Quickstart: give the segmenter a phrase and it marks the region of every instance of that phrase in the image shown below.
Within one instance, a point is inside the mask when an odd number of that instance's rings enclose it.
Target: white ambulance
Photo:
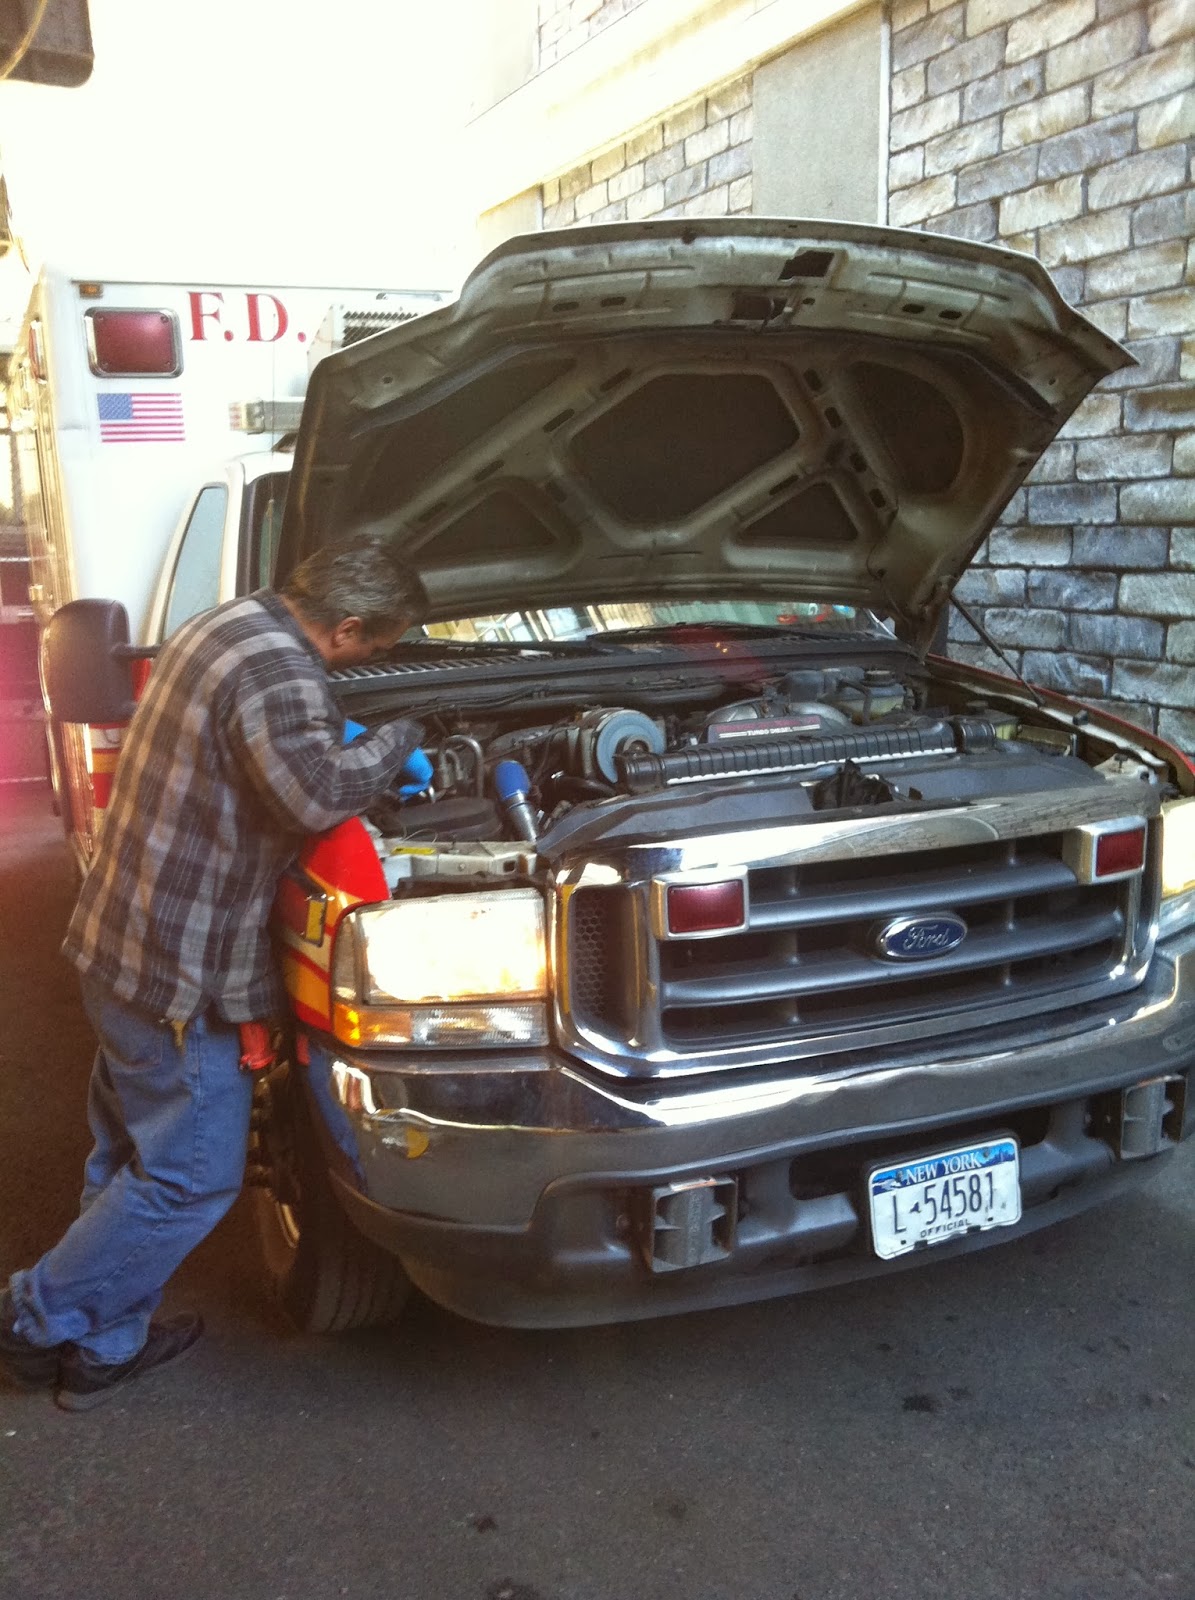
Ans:
[[[99,596],[124,603],[134,646],[151,648],[200,609],[268,582],[290,465],[289,436],[296,427],[311,366],[322,355],[434,308],[452,298],[443,290],[369,291],[328,288],[110,281],[46,269],[35,285],[8,374],[8,402],[29,543],[32,603],[40,630],[66,601]],[[119,746],[120,731],[53,722],[48,727],[51,771],[66,831],[82,862],[89,858]]]

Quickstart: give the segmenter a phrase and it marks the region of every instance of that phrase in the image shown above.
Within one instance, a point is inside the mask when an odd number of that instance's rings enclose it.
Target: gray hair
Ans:
[[[347,617],[359,617],[366,635],[374,635],[405,621],[415,624],[423,619],[428,609],[427,595],[419,575],[395,557],[388,542],[370,536],[358,536],[316,551],[296,567],[282,587],[281,593],[296,605],[305,618],[318,626],[332,629]]]

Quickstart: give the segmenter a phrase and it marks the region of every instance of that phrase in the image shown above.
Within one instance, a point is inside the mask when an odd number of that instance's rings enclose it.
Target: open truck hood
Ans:
[[[357,531],[384,533],[425,579],[435,620],[510,609],[656,597],[831,600],[886,612],[923,639],[951,587],[1028,470],[1092,386],[1132,358],[1065,303],[1038,262],[1022,254],[924,233],[823,222],[744,218],[598,226],[512,238],[469,276],[457,302],[329,356],[313,372],[302,419],[280,548],[279,580],[310,551]]]

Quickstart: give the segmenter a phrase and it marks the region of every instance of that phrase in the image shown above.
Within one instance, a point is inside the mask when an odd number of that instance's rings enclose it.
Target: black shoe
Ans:
[[[56,1405],[68,1411],[88,1410],[107,1402],[124,1386],[167,1364],[183,1358],[193,1350],[203,1333],[203,1318],[194,1314],[185,1314],[162,1322],[151,1323],[146,1343],[137,1355],[123,1363],[105,1364],[94,1362],[77,1349],[65,1357],[61,1364],[61,1377],[55,1396]]]
[[[65,1344],[43,1347],[36,1346],[14,1330],[15,1310],[10,1291],[6,1288],[0,1295],[0,1372],[13,1386],[27,1390],[52,1387],[58,1381],[60,1360],[72,1347]]]

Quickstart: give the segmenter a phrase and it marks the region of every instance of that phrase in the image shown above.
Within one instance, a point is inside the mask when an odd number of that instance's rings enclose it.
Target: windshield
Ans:
[[[888,641],[893,636],[890,628],[871,612],[844,605],[814,602],[763,602],[665,601],[654,600],[503,612],[427,624],[422,631],[427,638],[502,643],[576,641],[592,636],[645,630],[652,631],[722,625],[732,629],[774,628],[815,629],[819,632],[860,634]]]

